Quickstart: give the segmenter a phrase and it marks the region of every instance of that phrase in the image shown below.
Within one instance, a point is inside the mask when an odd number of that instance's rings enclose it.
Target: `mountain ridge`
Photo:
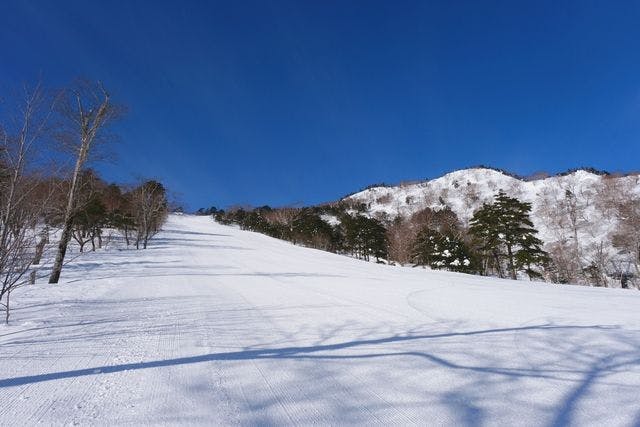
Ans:
[[[550,178],[565,176],[573,174],[582,171],[598,176],[615,177],[623,177],[640,175],[640,171],[612,172],[588,166],[577,167],[568,169],[564,171],[551,174],[544,171],[539,171],[526,175],[517,174],[501,168],[484,165],[476,165],[453,170],[433,178],[418,179],[412,180],[404,180],[397,183],[388,183],[382,182],[368,185],[362,189],[349,193],[339,199],[345,199],[355,194],[374,188],[382,188],[397,187],[409,185],[422,184],[442,178],[453,173],[476,170],[490,170],[515,179],[526,182],[544,180]]]
[[[339,202],[350,205],[371,217],[390,223],[399,218],[406,218],[426,208],[437,210],[449,208],[457,215],[463,226],[467,228],[474,213],[485,203],[491,203],[498,192],[503,191],[509,196],[531,204],[531,219],[544,243],[544,248],[557,259],[568,257],[566,263],[577,263],[572,269],[580,271],[596,266],[601,271],[606,271],[608,276],[619,276],[633,271],[637,275],[637,254],[632,251],[624,250],[613,242],[626,232],[622,226],[623,213],[621,208],[632,203],[640,206],[640,177],[637,173],[613,174],[588,168],[579,168],[552,176],[531,180],[522,180],[495,168],[478,167],[453,171],[435,179],[414,183],[391,186],[375,186],[344,197]]]

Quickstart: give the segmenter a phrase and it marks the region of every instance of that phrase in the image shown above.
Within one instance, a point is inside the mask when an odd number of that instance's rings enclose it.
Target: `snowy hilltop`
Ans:
[[[398,217],[408,217],[426,208],[438,210],[448,208],[454,212],[464,225],[468,226],[473,214],[485,203],[490,203],[498,191],[502,190],[508,195],[531,204],[531,219],[545,248],[559,264],[578,264],[559,267],[569,269],[586,269],[590,267],[601,268],[603,277],[637,273],[638,254],[637,245],[640,241],[635,223],[640,220],[637,204],[629,205],[630,201],[637,201],[640,196],[640,177],[637,173],[621,176],[581,169],[554,176],[525,179],[492,168],[472,168],[453,172],[438,178],[426,181],[392,186],[374,186],[346,197],[342,201],[354,205],[359,205],[370,216],[385,220],[392,220]],[[624,235],[633,241],[626,244]],[[633,227],[626,227],[630,221]]]

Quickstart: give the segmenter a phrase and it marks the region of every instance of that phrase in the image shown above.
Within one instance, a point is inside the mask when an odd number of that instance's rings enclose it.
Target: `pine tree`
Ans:
[[[446,269],[451,271],[464,272],[473,272],[474,268],[471,253],[463,242],[452,234],[444,234],[425,226],[418,234],[412,246],[412,260],[418,265],[425,265],[435,269]]]
[[[535,266],[544,266],[545,268],[550,265],[551,259],[547,252],[544,251],[541,247],[543,242],[532,234],[523,235],[520,245],[520,249],[517,251],[515,263],[518,270],[523,270],[528,275],[531,280],[542,278],[542,274],[533,268]]]
[[[534,236],[538,233],[530,219],[531,204],[508,196],[501,190],[495,197],[493,204],[484,204],[474,215],[470,222],[470,232],[479,244],[484,256],[485,273],[493,266],[497,271],[500,277],[505,277],[502,266],[504,262],[511,278],[517,280],[517,272],[523,270],[532,278],[542,276],[532,267],[546,265],[549,259],[548,254],[541,249],[542,241]]]
[[[378,262],[380,258],[386,258],[387,254],[388,244],[385,226],[378,220],[361,215],[351,216],[346,214],[341,217],[341,222],[344,229],[344,241],[345,249],[357,257],[369,260],[371,256],[375,257]]]
[[[296,216],[292,223],[292,234],[294,243],[299,242],[311,247],[327,250],[331,250],[333,247],[334,229],[316,213],[311,209],[304,207]]]
[[[413,242],[411,254],[411,260],[417,265],[430,266],[434,267],[436,264],[442,241],[442,235],[438,232],[429,228],[425,228],[420,231]]]
[[[494,205],[485,203],[481,208],[476,211],[470,221],[469,233],[472,235],[478,247],[478,251],[481,256],[481,266],[482,274],[488,275],[492,269],[496,271],[500,277],[505,277],[501,265],[501,243],[498,220],[498,215]]]
[[[388,245],[386,229],[382,222],[372,218],[361,217],[365,219],[364,223],[366,232],[365,237],[366,241],[365,245],[368,255],[375,257],[377,262],[379,262],[381,258],[386,258],[388,253],[387,249]]]

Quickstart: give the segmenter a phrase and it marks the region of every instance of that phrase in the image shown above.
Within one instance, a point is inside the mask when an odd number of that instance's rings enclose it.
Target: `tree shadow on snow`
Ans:
[[[0,379],[0,388],[9,387],[88,376],[210,362],[277,360],[357,361],[367,359],[381,359],[402,358],[426,363],[422,369],[437,367],[460,372],[471,378],[479,378],[475,388],[478,393],[491,393],[490,387],[496,380],[517,381],[524,379],[533,379],[570,384],[570,391],[553,406],[550,425],[557,426],[571,424],[582,399],[589,395],[596,384],[609,376],[640,367],[640,343],[624,334],[616,335],[619,346],[601,354],[582,344],[570,343],[572,335],[581,332],[605,332],[610,339],[616,332],[626,332],[614,326],[590,325],[567,325],[540,324],[536,325],[508,328],[500,328],[449,333],[396,335],[374,339],[361,339],[329,344],[267,348],[248,348],[238,351],[212,353],[188,357],[104,366],[34,375]],[[547,335],[567,333],[549,341],[540,343],[540,348],[561,360],[561,364],[531,364],[527,366],[511,366],[503,360],[489,359],[469,362],[469,357],[461,358],[459,354],[438,355],[423,348],[437,345],[438,340],[463,339],[486,336],[485,339],[512,333],[529,333]],[[444,391],[440,399],[458,415],[459,423],[465,425],[479,425],[483,419],[483,410],[481,404],[475,404],[469,393],[475,387],[466,383],[462,391]],[[406,348],[398,349],[397,344],[424,343],[419,349]]]

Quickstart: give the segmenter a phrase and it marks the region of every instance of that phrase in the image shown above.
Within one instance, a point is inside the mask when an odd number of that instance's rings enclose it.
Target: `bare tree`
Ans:
[[[60,140],[74,155],[75,163],[68,191],[61,235],[53,268],[48,283],[58,283],[68,245],[72,235],[74,215],[76,211],[76,200],[79,177],[97,143],[101,142],[105,136],[105,128],[119,115],[120,109],[112,104],[109,94],[100,83],[92,84],[85,82],[80,82],[72,89],[65,92],[58,110],[63,121],[63,129],[60,135]]]
[[[33,169],[36,155],[42,151],[40,144],[46,136],[51,115],[51,101],[39,84],[32,89],[25,89],[24,98],[18,110],[17,117],[11,119],[6,117],[0,125],[0,303],[5,309],[5,321],[8,322],[10,313],[10,298],[12,291],[29,282],[28,273],[32,265],[41,259],[45,244],[37,243],[38,235],[36,229],[43,216],[47,197],[38,193],[41,187]],[[46,241],[46,237],[42,236],[39,242]]]
[[[563,182],[551,183],[541,189],[538,196],[536,212],[548,229],[552,237],[547,239],[547,248],[552,258],[558,276],[554,280],[575,283],[589,281],[595,275],[585,275],[585,267],[591,265],[591,252],[585,252],[587,248],[583,246],[582,237],[589,225],[587,211],[592,202],[593,195],[591,190],[582,187],[572,182]],[[591,249],[596,250],[595,246]]]
[[[611,260],[604,241],[599,241],[597,242],[593,242],[586,246],[590,255],[587,267],[583,269],[584,274],[589,284],[600,287],[607,287],[609,282],[608,278],[609,266]]]
[[[623,255],[634,268],[634,276],[640,277],[640,197],[633,197],[619,205],[618,218],[618,227],[614,232],[612,238],[613,246],[620,251],[620,254]]]
[[[412,245],[416,237],[418,230],[412,222],[401,217],[397,217],[387,228],[387,234],[389,258],[392,260],[398,262],[401,266],[411,261],[411,253]]]
[[[565,196],[561,203],[563,209],[569,220],[569,224],[573,235],[573,239],[574,249],[580,262],[582,258],[582,253],[579,236],[579,232],[586,222],[583,216],[586,205],[581,201],[576,193],[576,190],[571,191],[568,187],[565,191]]]
[[[162,184],[154,180],[150,180],[135,188],[131,193],[132,208],[134,216],[136,228],[136,249],[139,249],[142,243],[143,250],[147,248],[148,242],[161,228],[166,220],[168,213],[168,204],[165,187]]]
[[[130,246],[130,234],[132,230],[134,222],[130,199],[130,194],[123,194],[123,188],[115,184],[110,184],[103,190],[101,200],[106,210],[108,224],[110,228],[118,230],[124,238],[127,246]]]
[[[263,215],[266,220],[271,224],[276,224],[282,227],[283,231],[284,237],[291,238],[294,234],[293,224],[298,215],[300,210],[293,207],[285,207],[281,208],[275,209],[265,212]]]

